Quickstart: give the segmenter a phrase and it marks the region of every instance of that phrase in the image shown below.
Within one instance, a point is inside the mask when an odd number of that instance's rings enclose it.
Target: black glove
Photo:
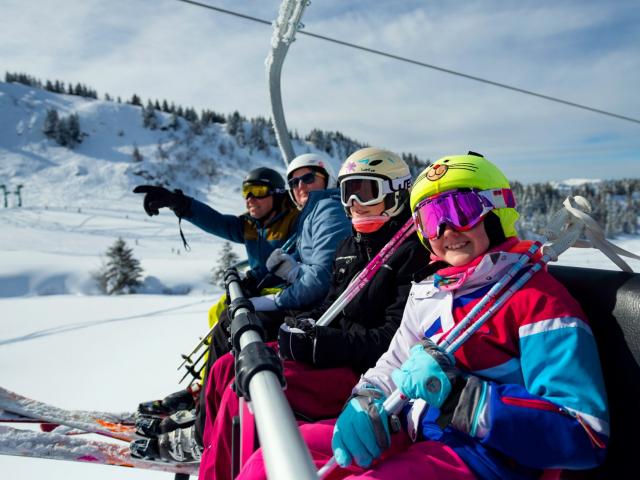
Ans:
[[[284,359],[297,361],[312,364],[313,362],[313,354],[315,334],[315,320],[310,318],[303,318],[285,317],[285,322],[280,327],[278,334],[279,353]]]
[[[190,210],[191,202],[189,198],[185,196],[181,190],[177,189],[172,192],[163,187],[148,185],[135,186],[133,193],[145,193],[143,205],[146,213],[150,216],[159,215],[159,208],[169,207],[179,218],[191,216]]]
[[[243,292],[247,298],[257,296],[260,294],[256,289],[260,282],[252,270],[248,270],[245,274],[245,276],[240,282],[241,287]]]

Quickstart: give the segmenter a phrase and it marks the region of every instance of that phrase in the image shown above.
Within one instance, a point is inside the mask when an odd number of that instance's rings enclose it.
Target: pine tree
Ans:
[[[143,122],[143,126],[152,130],[156,130],[158,127],[158,120],[156,115],[156,111],[153,105],[149,99],[146,107],[143,107],[141,111]]]
[[[134,162],[142,162],[144,158],[139,149],[137,145],[134,145],[134,148],[132,153],[132,157]]]
[[[54,138],[58,126],[59,118],[58,111],[55,109],[47,109],[46,116],[44,122],[43,129],[43,133],[49,138]]]
[[[129,103],[133,104],[131,105],[142,106],[142,102],[140,98],[137,94],[133,94],[131,101]]]
[[[233,252],[231,244],[228,241],[223,244],[222,250],[218,262],[218,266],[212,269],[213,274],[212,276],[211,283],[224,288],[224,271],[234,264],[238,262],[239,258],[237,254]]]
[[[143,271],[138,260],[133,257],[133,250],[127,246],[125,241],[119,237],[110,248],[106,252],[107,261],[100,270],[94,276],[103,292],[109,295],[118,294],[125,294],[132,293],[136,287],[140,285]]]
[[[79,118],[78,114],[71,114],[68,118],[68,124],[67,122],[69,140],[68,147],[73,148],[78,144],[82,142],[82,135],[80,127]]]
[[[69,129],[69,122],[67,117],[63,117],[58,120],[56,131],[54,133],[54,138],[57,143],[61,146],[68,146],[70,142]]]

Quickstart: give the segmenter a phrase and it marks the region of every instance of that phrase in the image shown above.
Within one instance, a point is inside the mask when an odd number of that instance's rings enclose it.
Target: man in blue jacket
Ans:
[[[287,283],[279,293],[250,298],[263,323],[263,327],[268,340],[275,340],[279,327],[292,310],[301,310],[310,309],[323,300],[329,289],[333,261],[338,243],[351,234],[351,224],[345,213],[340,200],[340,193],[336,186],[336,177],[327,159],[318,154],[305,154],[297,157],[288,165],[287,178],[291,198],[300,211],[296,229],[296,251],[292,254],[288,254],[277,248],[266,261],[266,265],[271,274]],[[228,352],[230,348],[228,329],[231,321],[226,310],[221,313],[218,325],[214,328],[209,349],[208,368],[220,356]]]
[[[277,248],[267,261],[266,265],[270,272],[286,281],[288,285],[277,294],[251,298],[256,311],[276,311],[299,310],[311,307],[323,300],[328,290],[331,276],[332,264],[337,246],[340,241],[351,234],[351,225],[341,204],[339,191],[336,187],[336,178],[326,159],[317,154],[306,154],[296,157],[287,168],[287,179],[291,198],[300,211],[297,225],[296,250],[292,256]]]
[[[144,209],[150,216],[159,214],[159,208],[168,207],[180,218],[186,220],[207,232],[235,243],[243,243],[246,249],[250,270],[248,277],[255,285],[267,275],[266,261],[275,248],[281,247],[294,230],[298,212],[291,203],[286,194],[284,181],[281,175],[273,169],[260,167],[250,171],[242,182],[242,194],[246,204],[247,212],[238,216],[223,214],[196,199],[184,195],[181,190],[170,191],[162,187],[145,185],[136,187],[134,193],[144,193]]]

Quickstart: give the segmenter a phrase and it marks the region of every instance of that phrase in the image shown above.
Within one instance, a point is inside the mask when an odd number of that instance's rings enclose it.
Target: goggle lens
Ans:
[[[416,225],[423,237],[432,240],[438,238],[441,233],[441,226],[445,224],[461,231],[469,230],[479,223],[485,215],[495,207],[484,197],[473,191],[447,193],[421,202],[417,207],[414,213]]]
[[[376,179],[346,178],[340,183],[341,195],[341,201],[344,206],[351,206],[354,200],[355,200],[362,205],[369,205],[378,203],[382,201],[384,197],[381,187],[381,181]]]
[[[255,198],[264,198],[272,194],[268,186],[264,185],[250,184],[246,184],[242,186],[242,192],[243,198],[247,199],[250,195]]]
[[[288,180],[288,184],[291,189],[297,188],[301,182],[308,185],[313,183],[317,174],[314,172],[309,172],[297,177],[293,177]]]

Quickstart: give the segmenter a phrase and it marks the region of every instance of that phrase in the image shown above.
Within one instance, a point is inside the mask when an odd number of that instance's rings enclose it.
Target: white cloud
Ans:
[[[581,176],[640,176],[640,126],[516,93],[299,35],[284,65],[282,83],[284,105],[289,127],[304,133],[315,127],[340,131],[356,139],[433,159],[472,147],[499,162],[508,173],[524,181],[550,179],[579,169]],[[633,117],[639,117],[640,47],[631,34],[640,14],[634,2],[528,1],[510,3],[491,1],[441,3],[407,2],[343,2],[336,0],[311,3],[302,19],[309,31],[473,75]],[[86,83],[103,92],[128,98],[132,93],[225,113],[237,110],[248,116],[270,115],[264,67],[272,28],[171,0],[140,2],[87,0],[82,2],[6,1],[2,7],[7,28],[0,31],[0,58],[8,71],[23,71],[39,77]],[[227,0],[210,3],[268,20],[276,19],[278,0],[235,2]]]

